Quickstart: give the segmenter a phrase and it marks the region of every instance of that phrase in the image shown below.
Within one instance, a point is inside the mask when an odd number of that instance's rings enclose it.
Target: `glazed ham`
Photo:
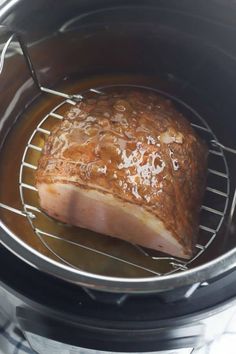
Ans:
[[[60,221],[115,237],[149,248],[182,258],[191,258],[198,231],[199,213],[205,185],[207,162],[207,148],[193,130],[188,121],[177,111],[172,102],[152,91],[128,89],[111,89],[102,95],[89,95],[64,114],[64,119],[54,128],[43,149],[36,173],[36,180],[41,208],[50,216]]]

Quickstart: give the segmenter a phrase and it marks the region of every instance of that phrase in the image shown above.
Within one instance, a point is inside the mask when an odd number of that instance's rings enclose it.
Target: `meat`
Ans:
[[[199,213],[205,185],[208,152],[206,146],[195,133],[187,120],[177,110],[172,102],[152,91],[119,88],[107,91],[102,95],[89,95],[64,114],[64,118],[53,130],[45,144],[36,173],[36,180],[41,208],[49,215],[57,220],[125,240],[149,248],[161,251],[174,256],[188,259],[192,254],[198,231]]]

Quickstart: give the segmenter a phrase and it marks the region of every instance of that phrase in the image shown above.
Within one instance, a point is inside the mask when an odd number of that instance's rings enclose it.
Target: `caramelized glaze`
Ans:
[[[37,183],[69,183],[110,193],[123,200],[141,206],[159,218],[185,248],[187,254],[191,254],[192,246],[197,234],[199,212],[205,184],[207,156],[207,149],[185,118],[175,108],[173,103],[152,91],[118,88],[105,90],[103,95],[90,94],[64,114],[64,120],[55,127],[51,135],[46,142],[36,175]]]

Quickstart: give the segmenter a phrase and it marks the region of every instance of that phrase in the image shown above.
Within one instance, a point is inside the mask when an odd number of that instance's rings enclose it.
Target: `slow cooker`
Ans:
[[[14,0],[0,2],[1,39],[0,74],[0,237],[1,241],[0,294],[6,310],[22,331],[36,353],[101,353],[105,352],[124,353],[175,353],[184,348],[197,349],[221,333],[225,324],[221,317],[222,312],[230,316],[236,305],[236,191],[236,124],[235,120],[236,68],[236,5],[234,1],[211,0],[207,1],[117,0],[97,0],[39,1]],[[170,98],[186,116],[193,127],[209,146],[208,174],[205,197],[201,210],[198,240],[193,257],[188,261],[116,240],[108,240],[84,230],[58,224],[43,214],[39,208],[34,176],[43,141],[56,121],[61,120],[65,108],[75,104],[88,90],[98,95],[108,86],[125,86],[144,87]]]

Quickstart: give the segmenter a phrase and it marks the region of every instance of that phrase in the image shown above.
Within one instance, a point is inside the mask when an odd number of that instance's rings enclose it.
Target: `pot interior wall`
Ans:
[[[42,8],[35,25],[28,23],[34,29],[25,28],[24,37],[29,47],[29,51],[40,81],[44,87],[56,87],[68,92],[77,93],[91,87],[115,84],[124,84],[145,85],[168,93],[183,101],[197,111],[207,122],[221,143],[235,148],[236,125],[235,120],[236,68],[235,57],[236,53],[235,38],[236,33],[235,28],[206,18],[195,17],[186,12],[182,12],[161,7],[136,6],[104,7],[91,12],[78,13],[75,3],[69,2],[68,11],[55,13],[53,25],[48,23],[42,28],[43,21]],[[38,91],[33,84],[21,55],[15,54],[13,49],[11,56],[6,59],[4,70],[0,78],[0,86],[2,98],[0,107],[1,117],[1,142],[20,113],[19,123],[15,124],[2,150],[0,176],[2,182],[0,186],[0,201],[16,208],[22,208],[19,196],[18,182],[19,165],[31,126],[59,100],[40,95],[32,106],[31,102],[37,95]],[[1,217],[7,226],[28,244],[45,254],[57,260],[34,234],[27,220],[0,209]],[[235,231],[233,222],[228,225],[227,218],[209,250],[200,257],[192,266],[203,263],[216,257],[235,245]],[[140,276],[147,276],[146,270],[121,269],[115,262],[106,264],[110,271],[105,275]],[[76,266],[94,272],[94,266],[86,252],[80,254],[78,249],[74,255]],[[232,155],[226,155],[230,167],[231,187],[231,197],[235,187],[236,165]],[[58,252],[58,245],[53,241],[51,246]],[[9,144],[14,144],[18,147],[9,149]],[[120,252],[124,252],[123,243],[120,247]],[[12,22],[7,17],[5,23]],[[97,262],[102,263],[99,255]],[[18,23],[19,30],[23,24]],[[104,271],[104,267],[97,272]]]

